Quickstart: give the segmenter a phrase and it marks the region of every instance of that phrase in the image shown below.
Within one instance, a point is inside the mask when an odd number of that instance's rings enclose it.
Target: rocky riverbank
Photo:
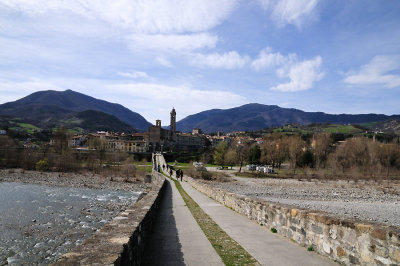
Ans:
[[[124,210],[133,204],[142,192],[148,189],[150,184],[127,179],[123,177],[111,177],[89,174],[27,171],[20,169],[0,170],[0,265],[10,264],[15,265],[47,265],[55,260],[61,255],[77,246]]]
[[[350,182],[342,180],[326,181],[313,180],[309,181],[302,181],[291,179],[277,179],[237,178],[232,178],[230,182],[212,182],[215,187],[237,194],[269,201],[282,203],[304,209],[322,211],[338,217],[343,217],[365,221],[375,222],[380,224],[396,226],[400,227],[400,183],[397,181],[366,181]]]
[[[29,171],[21,169],[2,169],[0,172],[0,182],[14,182],[43,185],[54,186],[63,186],[81,188],[107,189],[111,190],[138,191],[145,191],[150,185],[143,182],[118,176],[107,176],[90,173],[72,173],[50,172]]]

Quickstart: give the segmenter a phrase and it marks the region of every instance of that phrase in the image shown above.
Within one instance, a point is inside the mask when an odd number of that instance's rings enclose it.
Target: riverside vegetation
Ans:
[[[116,179],[129,183],[143,181],[146,174],[151,172],[151,164],[144,159],[142,161],[138,161],[131,155],[126,152],[112,151],[108,151],[104,149],[80,151],[68,147],[68,141],[66,131],[60,130],[54,133],[54,146],[45,146],[34,148],[27,148],[21,147],[19,143],[13,139],[7,136],[0,136],[0,168],[21,168],[24,170],[35,170],[43,172],[59,172],[90,173],[98,175],[107,176],[112,181]]]
[[[264,135],[260,144],[247,143],[244,138],[239,138],[229,144],[225,142],[220,142],[212,155],[205,159],[220,165],[239,165],[239,174],[245,164],[257,164],[270,165],[276,169],[278,174],[274,177],[292,178],[347,179],[400,179],[400,151],[399,138],[395,138],[389,142],[381,142],[364,136],[351,137],[338,142],[334,134],[325,132],[308,135],[295,134],[291,135],[275,132]]]

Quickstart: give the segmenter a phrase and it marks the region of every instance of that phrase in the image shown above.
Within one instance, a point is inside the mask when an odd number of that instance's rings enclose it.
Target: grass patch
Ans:
[[[271,232],[273,233],[277,233],[277,229],[275,228],[271,228]]]
[[[361,126],[369,128],[374,126],[379,122],[370,122],[368,123],[364,123],[360,124]]]
[[[306,249],[311,252],[315,250],[314,249],[312,245],[311,245]]]
[[[322,128],[322,130],[323,130],[330,133],[334,133],[351,134],[363,132],[363,130],[356,128],[352,125],[330,125],[330,126]]]
[[[186,192],[182,187],[180,183],[174,179],[172,179],[190,211],[204,233],[214,248],[221,258],[225,265],[258,265],[258,262],[242,247],[234,240],[213,221],[200,207]],[[169,178],[165,173],[164,175]]]
[[[132,163],[136,166],[137,165],[145,166],[144,165],[148,166],[152,166],[152,162],[146,162],[136,161]]]
[[[39,131],[42,130],[38,127],[31,124],[18,122],[10,121],[9,122],[10,124],[17,125],[17,127],[12,127],[11,129],[15,130],[19,128],[23,128],[25,130],[29,133],[31,134],[35,132],[35,131]]]
[[[144,166],[142,165],[139,165],[135,166],[137,170],[145,172],[152,173],[152,165],[146,166],[148,165]]]

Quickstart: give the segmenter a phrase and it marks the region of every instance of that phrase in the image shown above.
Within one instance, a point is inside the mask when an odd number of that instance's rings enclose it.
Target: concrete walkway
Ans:
[[[254,222],[211,199],[195,189],[186,182],[181,182],[184,189],[215,222],[232,238],[235,240],[262,265],[306,265],[311,266],[334,265],[338,265],[329,259],[312,252],[308,252],[306,248],[301,247],[285,238],[272,233]]]
[[[145,258],[147,259],[144,265],[220,265],[224,265],[221,259],[204,234],[188,209],[174,183],[169,181],[160,206],[160,211],[158,215],[154,230],[146,250]]]
[[[181,182],[183,188],[195,202],[232,238],[236,241],[262,265],[305,265],[310,266],[339,265],[327,258],[319,255],[313,252],[308,252],[306,248],[300,246],[292,242],[285,238],[270,232],[256,223],[213,200],[195,189],[186,182]],[[163,200],[163,204],[171,205],[173,210],[165,213],[164,206],[160,215],[162,216],[157,223],[157,229],[155,238],[155,245],[152,249],[154,254],[161,257],[160,250],[157,250],[159,243],[162,243],[161,248],[168,250],[168,238],[173,239],[181,244],[180,250],[173,250],[178,254],[175,262],[180,262],[186,265],[223,265],[222,261],[209,242],[188,209],[185,205],[183,200],[173,183],[168,180],[170,184],[168,191],[172,193],[172,202],[168,203],[168,193],[166,193],[167,200]],[[151,265],[181,265],[160,260],[155,263],[152,261]],[[160,165],[166,164],[161,156],[156,156]],[[178,240],[175,239],[178,234]]]

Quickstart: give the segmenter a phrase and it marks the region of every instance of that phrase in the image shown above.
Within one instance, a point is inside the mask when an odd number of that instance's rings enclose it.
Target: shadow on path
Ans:
[[[157,216],[156,222],[155,222],[152,234],[146,246],[144,265],[185,265],[183,257],[182,248],[179,239],[176,223],[173,212],[172,188],[170,182],[168,182],[161,200],[160,209]]]

